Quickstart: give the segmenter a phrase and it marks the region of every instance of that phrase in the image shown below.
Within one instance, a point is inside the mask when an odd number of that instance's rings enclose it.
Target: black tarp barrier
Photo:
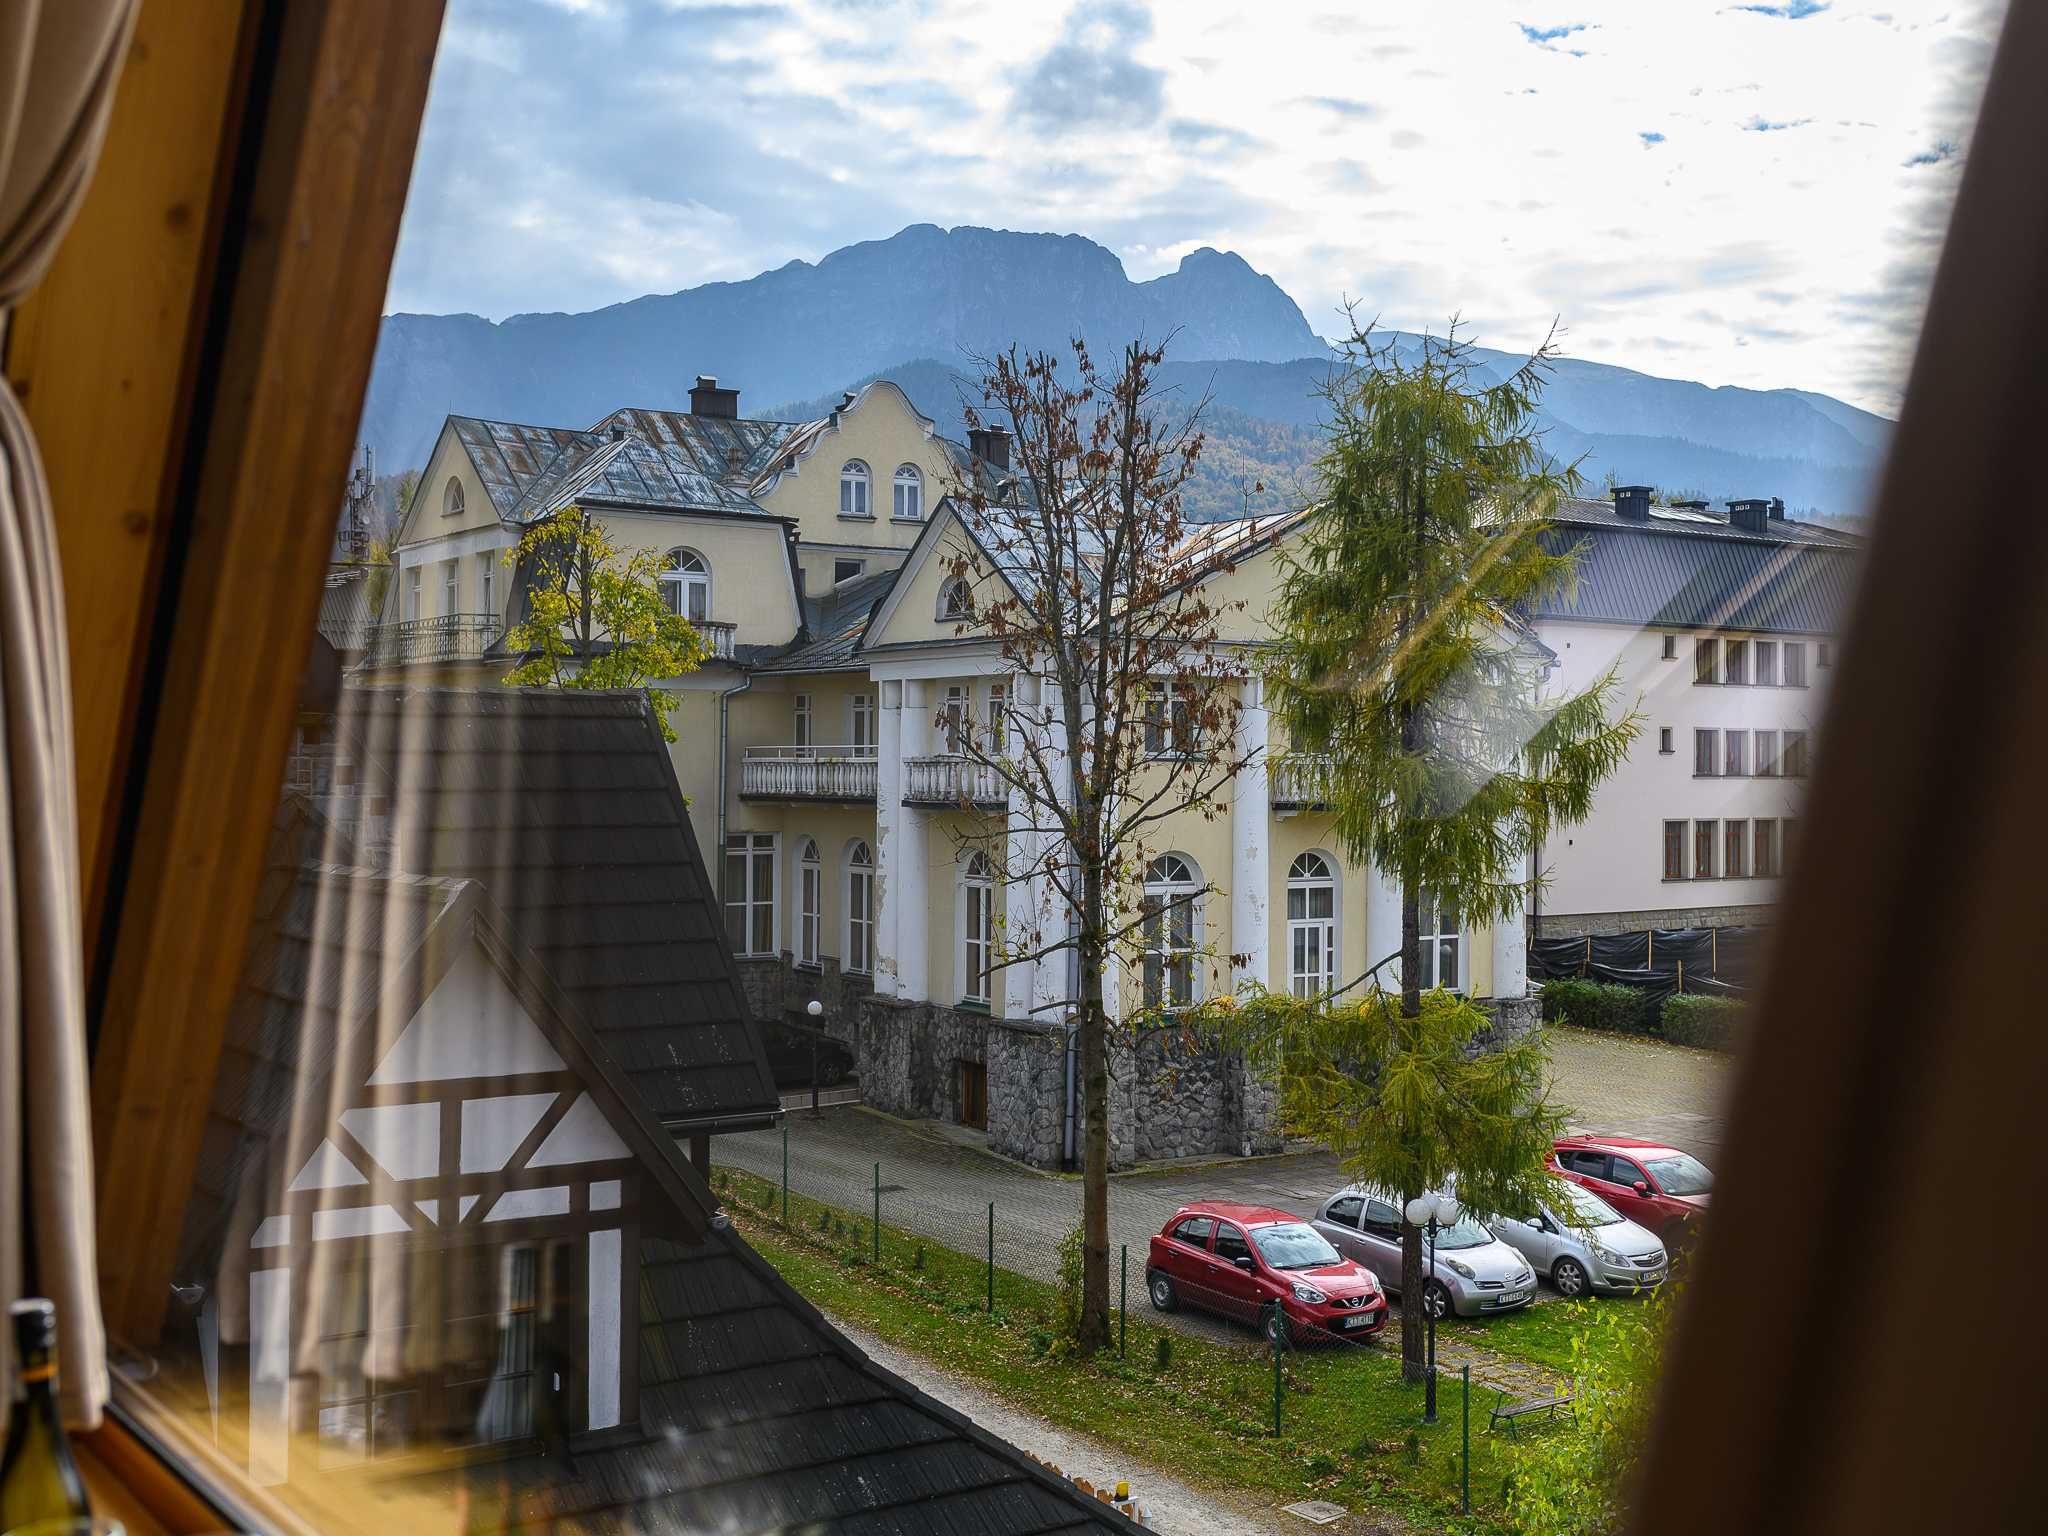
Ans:
[[[1738,997],[1761,983],[1769,929],[1760,927],[1637,930],[1620,934],[1534,940],[1529,947],[1528,973],[1533,981],[1577,977],[1641,987],[1657,1002],[1679,990]]]

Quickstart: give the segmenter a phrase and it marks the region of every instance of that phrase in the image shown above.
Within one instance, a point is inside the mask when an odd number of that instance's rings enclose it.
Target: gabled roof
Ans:
[[[366,791],[390,797],[394,866],[402,871],[478,878],[595,1029],[660,1121],[705,1128],[767,1124],[779,1111],[778,1095],[736,975],[716,899],[663,740],[641,693],[376,687],[347,690],[340,728],[350,736]]]
[[[1724,628],[1803,634],[1832,634],[1843,626],[1860,564],[1861,540],[1848,533],[1791,520],[1769,520],[1759,535],[1706,513],[1655,508],[1647,522],[1618,518],[1607,503],[1576,500],[1562,503],[1543,541],[1548,548],[1578,552],[1576,592],[1529,606],[1530,618],[1689,628]]]
[[[858,656],[871,614],[895,584],[897,570],[887,569],[867,574],[832,588],[829,592],[804,599],[806,637],[756,664],[755,670],[768,673],[866,670]]]
[[[431,959],[477,941],[538,1005],[535,1012],[630,1148],[634,1161],[680,1220],[643,1227],[636,1256],[638,1421],[578,1438],[571,1459],[513,1444],[496,1463],[476,1447],[460,1469],[430,1458],[390,1475],[449,1496],[481,1474],[484,1487],[545,1488],[545,1497],[507,1512],[507,1528],[566,1520],[596,1529],[758,1532],[800,1530],[879,1536],[1138,1531],[1136,1524],[867,1358],[732,1230],[707,1186],[649,1114],[606,1047],[477,883],[299,861],[332,836],[290,801],[277,820],[239,1001],[231,1018],[176,1279],[213,1285],[238,1272],[247,1249],[229,1238],[230,1216],[275,1173],[264,1152],[308,1113],[330,1115],[338,1105],[323,1081],[343,1059],[358,1067],[379,1023],[408,1020],[436,979]]]

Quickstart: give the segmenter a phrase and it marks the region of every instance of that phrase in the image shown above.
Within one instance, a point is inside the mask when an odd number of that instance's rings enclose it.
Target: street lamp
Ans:
[[[1425,1424],[1435,1424],[1437,1420],[1436,1400],[1437,1396],[1435,1333],[1436,1314],[1429,1301],[1429,1286],[1436,1282],[1435,1259],[1438,1225],[1448,1225],[1456,1221],[1461,1213],[1454,1195],[1440,1191],[1419,1196],[1407,1201],[1404,1214],[1411,1225],[1427,1230],[1428,1258],[1422,1301],[1427,1333],[1427,1363]]]
[[[815,998],[807,1003],[805,1011],[808,1017],[813,1021],[811,1039],[811,1115],[814,1120],[820,1116],[819,1095],[818,1027],[815,1021],[821,1017],[823,1011],[822,1002]]]

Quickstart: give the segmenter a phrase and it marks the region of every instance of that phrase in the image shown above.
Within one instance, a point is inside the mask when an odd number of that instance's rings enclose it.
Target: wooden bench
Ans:
[[[1517,1435],[1517,1427],[1520,1420],[1540,1415],[1546,1419],[1553,1419],[1561,1412],[1567,1413],[1576,1423],[1575,1392],[1567,1387],[1553,1394],[1510,1402],[1507,1389],[1500,1389],[1490,1415],[1489,1429],[1496,1429],[1505,1422],[1511,1435]]]

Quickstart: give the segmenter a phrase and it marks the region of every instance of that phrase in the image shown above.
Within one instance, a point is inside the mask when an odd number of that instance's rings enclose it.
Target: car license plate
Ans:
[[[1369,1325],[1376,1316],[1376,1312],[1366,1312],[1349,1316],[1343,1319],[1343,1327],[1347,1329],[1357,1328]]]
[[[1529,1292],[1519,1291],[1505,1292],[1498,1303],[1504,1307],[1520,1304],[1528,1299]]]

